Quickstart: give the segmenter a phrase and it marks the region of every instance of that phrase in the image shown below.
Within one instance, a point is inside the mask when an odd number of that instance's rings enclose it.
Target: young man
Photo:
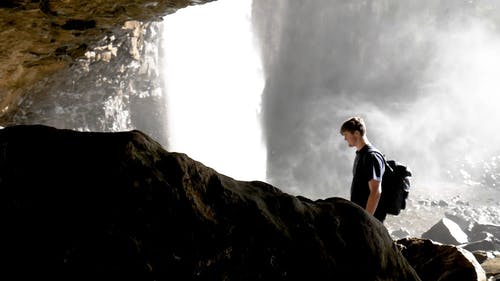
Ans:
[[[383,222],[386,217],[386,213],[383,208],[379,203],[382,191],[381,183],[383,174],[385,170],[385,162],[382,156],[375,147],[371,145],[367,138],[365,124],[363,119],[359,117],[352,117],[344,122],[340,128],[340,132],[349,146],[356,148],[356,155],[353,167],[353,178],[351,186],[351,201],[357,204],[363,208],[369,213],[375,216],[379,221]]]

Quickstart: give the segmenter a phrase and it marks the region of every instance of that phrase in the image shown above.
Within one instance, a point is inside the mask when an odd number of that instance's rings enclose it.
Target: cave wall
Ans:
[[[46,86],[55,77],[63,73],[76,64],[80,64],[80,70],[87,64],[98,62],[107,63],[121,50],[116,44],[127,41],[127,50],[131,58],[140,61],[143,35],[151,28],[151,23],[161,21],[162,17],[190,5],[203,4],[214,0],[164,0],[154,1],[142,0],[88,1],[66,0],[8,0],[0,2],[0,80],[0,125],[4,126],[19,121],[13,117],[31,93],[42,94],[51,89]]]

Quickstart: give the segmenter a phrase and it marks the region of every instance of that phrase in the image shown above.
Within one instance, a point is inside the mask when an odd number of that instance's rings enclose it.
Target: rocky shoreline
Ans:
[[[500,194],[498,189],[489,187],[469,186],[452,186],[445,184],[441,184],[440,192],[436,192],[431,189],[426,189],[414,191],[413,197],[409,199],[407,208],[398,216],[389,216],[385,224],[392,237],[396,240],[411,237],[426,239],[445,245],[449,245],[470,251],[481,265],[490,281],[500,280],[500,203],[495,200]]]

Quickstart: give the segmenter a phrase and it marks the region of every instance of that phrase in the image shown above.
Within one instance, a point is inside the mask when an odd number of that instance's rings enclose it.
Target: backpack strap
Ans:
[[[373,147],[370,146],[367,151],[367,153],[369,153],[373,152],[381,156],[384,162],[385,168],[385,169],[389,169],[389,170],[393,171],[393,168],[389,164],[387,159],[385,155],[377,149]],[[365,156],[366,158],[366,155]]]

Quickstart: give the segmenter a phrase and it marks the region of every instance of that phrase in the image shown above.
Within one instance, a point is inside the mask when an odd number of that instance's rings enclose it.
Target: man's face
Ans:
[[[349,147],[355,147],[358,141],[360,135],[358,131],[352,132],[346,131],[341,134],[344,136],[344,139],[347,143]]]

